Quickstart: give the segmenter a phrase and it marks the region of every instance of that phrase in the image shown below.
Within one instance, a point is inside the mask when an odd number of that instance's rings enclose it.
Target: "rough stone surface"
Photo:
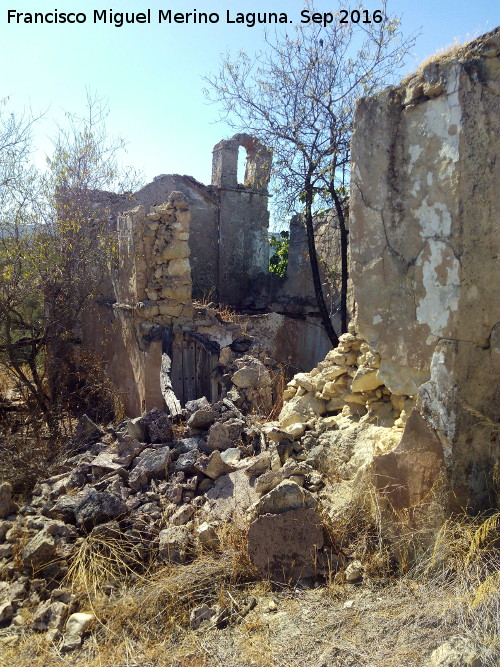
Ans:
[[[429,502],[432,492],[438,493],[442,485],[445,472],[443,449],[437,436],[417,410],[413,410],[406,424],[400,443],[391,451],[374,457],[372,465],[372,480],[375,487],[380,491],[383,498],[397,512],[414,509],[425,497]]]
[[[54,538],[46,532],[42,530],[28,542],[23,550],[22,555],[23,561],[26,566],[37,568],[48,563],[54,558],[56,550],[56,544]]]
[[[244,422],[241,420],[236,418],[223,422],[217,422],[210,427],[207,444],[210,449],[219,450],[225,450],[235,445],[240,437]]]
[[[127,507],[120,497],[108,492],[99,492],[90,487],[79,500],[75,509],[75,515],[77,523],[88,529],[98,524],[109,521],[117,517],[124,516],[128,511]]]
[[[474,649],[469,640],[461,637],[453,637],[433,651],[425,667],[482,667],[483,662]]]
[[[219,451],[215,450],[208,456],[201,456],[195,464],[195,469],[214,480],[234,470],[234,468],[223,460]]]
[[[195,429],[205,429],[210,427],[216,419],[218,415],[217,413],[211,410],[207,409],[199,409],[194,412],[191,416],[188,421],[188,426]]]
[[[244,518],[247,509],[258,500],[258,496],[254,488],[253,480],[248,478],[243,470],[238,470],[218,478],[215,482],[212,488],[206,492],[207,502],[203,508],[203,511],[208,520],[215,520],[226,521],[231,519],[240,520]]]
[[[10,515],[16,512],[18,508],[17,504],[13,502],[11,498],[12,492],[12,485],[8,482],[2,482],[0,485],[0,519],[6,519]]]
[[[61,601],[49,602],[43,603],[38,607],[33,616],[32,625],[33,629],[41,632],[50,629],[56,629],[61,631],[67,618],[69,608],[68,605]]]
[[[311,493],[300,486],[296,482],[289,480],[285,480],[279,484],[269,492],[261,497],[257,503],[252,507],[252,511],[255,515],[272,514],[276,514],[286,512],[290,510],[302,508],[315,508],[318,502]]]
[[[289,511],[279,515],[267,514],[261,516],[250,525],[248,535],[248,551],[251,561],[265,576],[269,576],[273,581],[285,581],[296,580],[313,576],[317,573],[317,554],[324,544],[323,528],[320,518],[314,510],[301,508]]]
[[[186,561],[187,553],[190,543],[190,535],[188,529],[184,526],[172,526],[159,532],[159,555],[164,561],[174,563],[182,563]]]
[[[172,441],[172,427],[170,419],[168,415],[155,408],[140,419],[141,426],[146,428],[149,442],[154,443],[167,443]]]
[[[473,49],[463,58],[426,66],[407,83],[359,102],[352,142],[352,166],[350,220],[351,272],[357,309],[357,330],[382,357],[377,376],[393,393],[416,396],[419,410],[431,427],[440,433],[455,501],[462,506],[483,502],[487,492],[485,484],[498,457],[498,443],[491,448],[493,425],[500,416],[494,360],[499,340],[493,333],[500,319],[498,245],[499,176],[497,156],[500,149],[500,104],[497,59]],[[408,90],[422,90],[420,97],[407,96]],[[486,419],[474,415],[471,408]]]
[[[144,450],[135,460],[135,465],[129,475],[129,485],[132,489],[136,490],[144,486],[153,478],[160,478],[165,476],[166,469],[171,457],[171,451],[169,447],[160,447],[155,449],[149,448]]]

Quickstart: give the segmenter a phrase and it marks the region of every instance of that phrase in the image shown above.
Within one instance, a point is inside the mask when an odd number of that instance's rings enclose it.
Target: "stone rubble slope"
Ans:
[[[86,544],[118,541],[130,555],[128,567],[139,570],[142,562],[188,563],[201,547],[216,550],[219,546],[217,526],[230,520],[244,527],[249,524],[249,556],[266,577],[297,579],[319,575],[335,560],[325,540],[318,505],[318,491],[324,487],[324,477],[317,471],[301,441],[279,429],[263,427],[246,411],[257,405],[272,404],[271,375],[265,364],[244,346],[239,353],[227,349],[222,364],[227,376],[225,398],[211,405],[205,397],[187,403],[176,426],[167,414],[156,409],[138,418],[128,419],[115,427],[100,428],[87,417],[82,418],[71,445],[72,453],[64,460],[62,472],[37,483],[28,502],[21,508],[12,501],[12,488],[8,482],[0,486],[0,624],[0,637],[8,638],[28,629],[47,633],[49,641],[58,641],[65,652],[78,648],[90,622],[83,623],[81,633],[76,631],[78,618],[90,612],[78,606],[77,598],[69,589],[72,563]]]

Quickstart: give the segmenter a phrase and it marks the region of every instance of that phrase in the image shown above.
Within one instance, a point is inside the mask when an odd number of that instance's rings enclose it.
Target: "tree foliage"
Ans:
[[[273,255],[270,257],[269,268],[270,272],[275,274],[281,277],[285,277],[287,270],[290,238],[289,232],[285,230],[280,232],[279,237],[270,236],[269,241],[270,246],[274,251]]]
[[[10,149],[1,153],[0,168],[0,348],[0,368],[12,377],[25,396],[43,416],[53,432],[57,430],[58,417],[67,403],[65,391],[71,381],[71,356],[81,312],[103,278],[113,247],[113,237],[109,234],[107,209],[99,203],[96,190],[123,189],[125,182],[117,159],[124,142],[109,139],[106,129],[107,108],[99,98],[88,96],[86,115],[82,117],[67,114],[66,125],[59,129],[44,173],[31,167],[31,130],[36,118],[16,118],[13,114],[0,113],[0,141]]]
[[[223,57],[219,74],[207,77],[209,99],[219,104],[222,118],[237,130],[251,133],[273,150],[273,179],[275,200],[283,212],[302,212],[308,233],[308,246],[315,290],[324,325],[333,345],[337,340],[322,294],[313,228],[313,217],[318,210],[334,209],[340,232],[342,275],[341,295],[342,329],[347,327],[347,243],[348,233],[346,217],[348,202],[345,190],[349,182],[350,144],[356,102],[360,97],[370,95],[391,81],[403,64],[404,58],[414,43],[414,37],[406,39],[401,35],[399,18],[388,14],[386,0],[381,3],[380,22],[340,24],[339,19],[326,26],[316,23],[297,25],[292,34],[275,32],[266,34],[266,48],[252,56],[242,51],[233,57],[229,54]],[[310,1],[304,4],[310,12],[316,11]],[[349,16],[352,8],[345,6]]]

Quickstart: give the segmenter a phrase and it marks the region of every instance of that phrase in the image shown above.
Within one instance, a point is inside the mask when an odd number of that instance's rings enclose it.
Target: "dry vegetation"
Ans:
[[[362,583],[346,584],[342,557],[340,569],[312,588],[262,581],[246,556],[246,530],[226,525],[219,532],[221,546],[217,553],[199,550],[186,565],[165,566],[147,562],[119,534],[83,540],[67,575],[82,609],[94,612],[97,619],[80,652],[67,657],[40,635],[27,634],[14,645],[6,645],[0,664],[25,666],[70,665],[129,667],[157,667],[169,665],[180,667],[236,666],[285,667],[304,665],[360,665],[409,666],[426,665],[430,652],[454,636],[472,647],[484,666],[495,666],[500,655],[499,544],[500,512],[487,517],[451,519],[440,530],[433,548],[403,573],[373,526],[364,515],[343,524],[326,526],[331,539],[342,542],[342,555],[361,559],[366,572]],[[217,615],[197,630],[190,629],[190,612],[201,604],[216,605]]]

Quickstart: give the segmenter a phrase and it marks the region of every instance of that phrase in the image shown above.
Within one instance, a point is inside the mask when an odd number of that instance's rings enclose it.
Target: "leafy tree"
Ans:
[[[57,435],[58,421],[66,401],[65,392],[71,382],[74,369],[71,362],[78,322],[82,310],[99,285],[108,267],[114,239],[108,232],[108,210],[98,204],[97,190],[123,189],[122,171],[118,164],[118,154],[124,142],[109,140],[106,130],[107,109],[100,99],[88,96],[86,117],[68,114],[66,127],[60,128],[45,173],[39,173],[30,166],[30,130],[33,120],[17,120],[11,115],[0,115],[0,138],[11,147],[0,165],[0,196],[3,206],[0,212],[0,365],[15,381],[43,417],[53,434]]]
[[[288,231],[284,230],[280,232],[279,237],[270,236],[269,242],[270,246],[275,252],[270,258],[270,263],[269,268],[270,272],[274,273],[281,277],[285,277],[288,264],[289,244],[290,240]]]
[[[383,0],[378,14],[368,13],[370,23],[362,23],[365,13],[346,7],[349,22],[340,24],[340,15],[326,27],[319,23],[297,25],[292,35],[276,33],[266,35],[266,48],[252,56],[242,51],[232,58],[230,54],[223,57],[220,73],[207,77],[209,99],[220,104],[222,118],[237,130],[253,134],[274,151],[274,188],[278,205],[288,213],[299,210],[302,214],[307,230],[309,255],[316,297],[324,326],[333,346],[339,343],[323,296],[314,235],[313,218],[316,212],[334,209],[340,233],[341,249],[341,331],[347,330],[348,235],[347,214],[348,206],[347,187],[349,182],[350,144],[356,99],[369,95],[388,83],[401,67],[405,56],[414,43],[414,38],[403,39],[399,27],[399,18],[387,14],[387,2]],[[312,14],[315,10],[311,1],[304,5]]]

